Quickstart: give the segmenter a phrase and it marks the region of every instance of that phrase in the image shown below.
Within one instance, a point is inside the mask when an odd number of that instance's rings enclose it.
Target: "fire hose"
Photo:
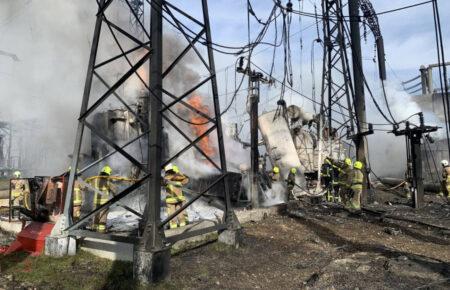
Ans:
[[[326,190],[321,192],[321,193],[318,194],[310,193],[309,189],[306,189],[294,182],[295,187],[296,186],[305,192],[307,193],[303,194],[308,197],[320,197],[325,195],[326,191]]]
[[[117,181],[135,182],[140,181],[137,179],[135,179],[118,176],[112,176],[103,175],[99,176],[92,176],[86,179],[85,178],[85,182],[89,182],[93,180],[98,178],[109,179]]]
[[[399,186],[399,182],[400,183],[404,182],[404,180],[397,178],[390,178],[386,177],[384,178],[378,178],[382,184],[393,186]],[[424,186],[425,194],[432,192],[432,193],[436,193],[440,191],[441,189],[441,185],[436,183],[424,183]]]
[[[394,190],[398,188],[406,183],[406,181],[404,181],[399,184],[395,186],[388,189],[389,190]]]
[[[115,176],[94,176],[89,178],[88,178],[84,181],[81,179],[79,179],[79,182],[85,186],[92,190],[96,193],[102,196],[106,194],[106,193],[99,190],[89,184],[89,180],[90,181],[98,177],[103,178],[113,179],[115,180],[126,181],[131,182],[136,180],[133,179]],[[117,202],[117,206],[121,207],[131,212],[137,216],[143,218],[142,214],[127,206]],[[115,195],[113,191],[111,189],[110,192],[114,195]]]

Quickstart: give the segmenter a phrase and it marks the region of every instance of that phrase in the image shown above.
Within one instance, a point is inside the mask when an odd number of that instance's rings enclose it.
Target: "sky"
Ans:
[[[96,5],[94,0],[0,0],[0,89],[0,121],[35,120],[40,125],[33,138],[34,150],[39,150],[39,146],[53,144],[55,155],[63,156],[60,163],[50,165],[49,174],[66,167],[73,147],[77,117],[79,112],[95,19]],[[388,75],[388,98],[396,117],[400,119],[421,109],[400,89],[400,82],[416,76],[420,66],[437,62],[431,4],[426,5],[379,16],[381,31],[384,38]],[[315,18],[293,16],[291,28],[291,42],[293,73],[293,89],[311,97],[313,78],[316,84],[316,98],[320,96],[320,81],[322,54],[322,47],[312,42],[318,37]],[[208,2],[213,42],[230,46],[242,46],[248,42],[246,4],[245,0],[214,0]],[[238,56],[215,53],[216,70],[222,109],[229,104],[234,87],[235,73],[233,68]],[[374,92],[375,96],[384,108],[374,58],[373,39],[369,32],[367,42],[363,42],[363,60],[366,77]],[[403,154],[401,141],[395,141],[384,132],[379,132],[368,139],[370,143],[381,138],[387,142],[382,146],[372,146],[374,154],[381,154],[385,156]],[[226,122],[242,124],[249,118],[245,111],[246,91],[242,90],[224,118]],[[263,86],[261,97],[261,111],[274,109],[280,92],[280,86],[271,87]],[[252,61],[265,70],[269,70],[272,59],[272,48],[260,44],[254,51]],[[444,41],[447,46],[450,39],[450,1],[439,0]],[[373,5],[376,11],[380,12],[420,2],[415,0],[373,0]],[[258,18],[266,19],[273,5],[273,0],[252,0],[252,6]],[[202,19],[199,0],[170,2]],[[284,97],[289,104],[295,104],[313,110],[312,103],[289,89]],[[369,122],[384,122],[366,95]],[[314,13],[314,2],[320,14],[320,1],[307,0],[300,1],[303,11]],[[279,78],[282,74],[282,51],[278,48],[275,59],[274,76]],[[111,16],[121,22],[127,21],[129,16],[124,10],[115,10]],[[251,19],[250,27],[252,40],[261,27],[255,20]],[[177,38],[182,37],[166,22],[165,32]],[[274,29],[268,31],[266,40],[273,43]],[[439,123],[431,113],[425,116],[431,122]],[[241,138],[248,139],[248,130],[243,129]],[[299,1],[293,1],[295,10],[299,8]],[[387,166],[380,164],[377,169],[381,171]],[[322,26],[319,22],[319,35],[322,35]],[[191,67],[201,67],[194,62]],[[246,80],[241,88],[246,89]],[[199,69],[200,76],[205,73]]]

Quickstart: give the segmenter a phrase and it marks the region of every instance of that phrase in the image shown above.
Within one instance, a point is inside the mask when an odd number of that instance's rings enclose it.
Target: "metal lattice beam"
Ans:
[[[221,176],[203,189],[196,197],[204,196],[212,186],[220,183],[223,187],[225,202],[224,223],[219,225],[214,229],[234,228],[238,222],[234,218],[227,183],[227,170],[222,131],[221,117],[210,29],[207,1],[201,0],[203,17],[200,21],[185,11],[163,0],[146,1],[151,12],[150,32],[146,29],[143,17],[147,5],[141,0],[124,0],[125,7],[128,7],[136,29],[142,31],[136,35],[107,18],[107,12],[118,1],[108,0],[99,0],[97,17],[86,79],[75,144],[65,203],[64,213],[67,223],[66,232],[73,235],[90,235],[85,231],[80,229],[97,213],[112,206],[131,193],[145,185],[148,198],[147,207],[144,214],[145,227],[140,243],[146,250],[164,247],[165,243],[182,238],[165,239],[162,228],[174,215],[162,222],[160,217],[161,191],[160,177],[162,167],[169,162],[183,156],[189,149],[194,148],[201,153],[212,166],[220,172]],[[119,154],[135,166],[141,169],[140,179],[118,194],[105,204],[84,215],[78,222],[72,224],[71,215],[73,189],[76,179],[88,170],[102,163],[114,154]],[[120,146],[111,139],[108,134],[99,130],[88,120],[96,112],[111,98],[118,100],[139,121],[143,133]],[[186,56],[190,51],[194,51],[208,71],[208,76],[180,95],[175,95],[161,82]],[[162,33],[163,19],[165,19],[178,29],[188,44],[166,69],[162,70],[163,53],[162,48]],[[78,171],[85,127],[111,147],[111,151]],[[149,97],[145,101],[144,107],[150,113],[145,116],[131,109],[131,107],[119,93],[118,89],[135,76],[147,90]],[[174,109],[175,105],[183,107],[209,122],[209,128],[199,136],[191,136],[174,121],[177,113]],[[162,133],[163,127],[163,120],[172,126],[189,144],[165,160],[162,159],[162,148],[168,145],[163,143]],[[184,100],[201,87],[211,84],[211,95],[214,109],[212,114],[204,113]],[[217,134],[218,154],[218,163],[199,147],[198,143],[213,132]],[[147,138],[148,149],[147,160],[139,160],[127,152],[129,145]],[[106,36],[121,52],[99,62],[97,55]],[[187,34],[184,29],[186,25],[174,15],[175,11],[201,27],[194,36]],[[113,83],[109,83],[104,70],[109,68],[122,76]],[[149,79],[145,79],[138,73],[139,69],[150,62]],[[95,81],[106,87],[106,92],[100,94],[92,88]],[[206,45],[208,55],[204,57],[196,45]],[[114,66],[119,60],[129,66],[125,71],[122,66]],[[141,57],[136,61],[131,57],[133,53],[138,53]],[[124,50],[126,40],[132,43],[132,47]],[[102,27],[109,31],[109,35],[102,35]],[[182,208],[185,208],[198,199],[194,198]],[[169,102],[165,102],[165,97],[170,98]],[[199,40],[206,39],[206,44]]]
[[[337,109],[343,109],[348,112],[349,118],[347,119],[342,115],[340,121],[350,127],[353,132],[355,125],[353,102],[354,96],[351,75],[349,69],[349,65],[347,53],[347,42],[345,38],[344,27],[344,19],[342,11],[342,0],[322,0],[323,18],[327,20],[323,22],[324,46],[323,79],[322,88],[321,113],[327,115],[328,123],[327,127],[332,128],[335,124],[334,120],[337,116],[332,113]]]

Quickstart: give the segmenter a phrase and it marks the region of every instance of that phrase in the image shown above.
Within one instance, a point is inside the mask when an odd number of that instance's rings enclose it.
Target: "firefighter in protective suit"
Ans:
[[[332,182],[333,178],[333,167],[332,160],[328,157],[327,156],[324,162],[321,167],[321,183],[326,190],[326,199],[328,202],[332,202],[334,200]]]
[[[443,168],[442,172],[441,189],[440,195],[443,196],[445,192],[445,195],[446,197],[448,202],[450,202],[450,166],[448,161],[447,160],[443,160],[442,159],[441,164]]]
[[[22,206],[29,210],[31,210],[30,199],[30,190],[28,180],[25,179],[21,179],[21,172],[16,170],[13,174],[15,179],[11,179],[11,202],[13,206],[18,207],[22,207]]]
[[[349,197],[351,189],[351,182],[352,164],[353,166],[352,161],[350,158],[346,158],[343,165],[342,166],[339,171],[338,184],[339,182],[339,194],[340,198],[344,205],[344,206],[348,205],[349,201]]]
[[[164,168],[165,174],[163,181],[166,191],[166,204],[168,217],[172,214],[177,210],[182,207],[186,200],[182,190],[183,185],[186,185],[189,181],[188,177],[180,173],[179,168],[175,165],[169,164]],[[187,223],[187,216],[185,211],[181,211],[177,216],[170,220],[169,225],[170,229],[172,229],[185,226]]]
[[[96,190],[94,197],[94,209],[106,203],[110,198],[112,194],[112,185],[109,177],[111,176],[112,170],[110,166],[106,165],[102,169],[99,175],[89,179],[89,183],[91,183]],[[106,233],[106,226],[108,211],[108,209],[103,209],[95,215],[93,225],[93,230],[102,233]]]
[[[280,180],[280,171],[279,167],[275,166],[274,166],[271,173],[269,174],[271,179],[272,183],[275,182],[281,181]]]
[[[81,213],[81,209],[83,201],[83,195],[82,188],[80,182],[76,179],[75,178],[74,184],[72,202],[72,218],[75,222],[80,219]],[[71,167],[69,167],[67,172],[65,172],[62,176],[66,178],[69,178]],[[78,168],[77,171],[78,173]]]
[[[296,177],[297,169],[295,168],[291,168],[289,172],[288,176],[286,180],[286,183],[288,191],[288,200],[293,200],[295,199],[294,192],[294,188],[296,184]]]
[[[351,173],[351,184],[349,200],[350,210],[355,211],[360,211],[361,209],[360,203],[361,195],[363,187],[363,180],[364,176],[362,170],[363,166],[362,162],[358,161],[356,161],[353,166],[353,169]]]

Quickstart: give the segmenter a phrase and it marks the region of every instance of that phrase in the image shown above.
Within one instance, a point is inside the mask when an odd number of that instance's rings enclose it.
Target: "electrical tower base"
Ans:
[[[63,236],[50,236],[45,237],[45,255],[55,257],[62,257],[67,255],[72,256],[76,254],[76,239],[72,237],[61,235]]]
[[[231,230],[225,230],[219,234],[218,241],[221,243],[238,248],[242,243],[242,229],[235,229]]]
[[[135,280],[144,285],[159,282],[168,278],[170,273],[170,260],[171,256],[170,247],[165,247],[165,248],[153,251],[147,251],[138,249],[134,251],[134,258],[133,271]]]

